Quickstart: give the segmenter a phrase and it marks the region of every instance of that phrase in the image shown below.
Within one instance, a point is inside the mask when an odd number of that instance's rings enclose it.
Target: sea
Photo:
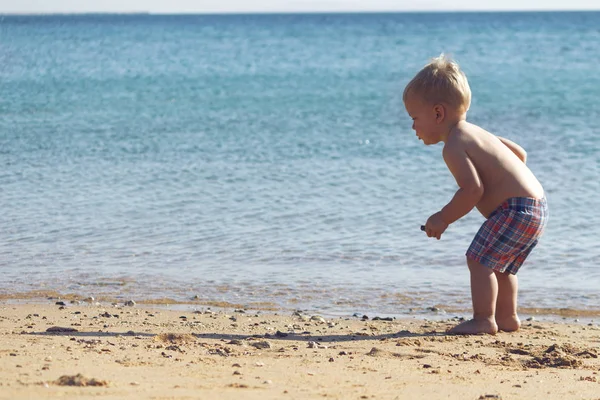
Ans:
[[[600,12],[448,13],[422,13],[190,15],[0,15],[0,298],[12,300],[63,296],[210,307],[219,306],[278,311],[305,310],[325,315],[418,316],[470,314],[471,300],[465,252],[484,219],[476,210],[450,226],[440,241],[426,237],[419,227],[450,200],[458,186],[441,158],[442,145],[424,146],[416,137],[402,102],[403,87],[426,62],[442,53],[452,56],[467,74],[474,97],[467,119],[491,132],[519,143],[528,152],[528,164],[545,188],[551,215],[544,237],[519,272],[519,306],[528,313],[544,315],[600,315]]]

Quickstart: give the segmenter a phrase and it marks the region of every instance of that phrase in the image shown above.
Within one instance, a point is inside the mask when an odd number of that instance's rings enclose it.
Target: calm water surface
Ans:
[[[545,236],[520,273],[522,307],[600,309],[600,223],[600,127],[600,77],[596,55],[600,54],[600,13],[582,13],[502,13],[202,16],[0,16],[0,275],[0,294],[9,295],[36,290],[138,299],[170,298],[185,301],[196,295],[203,300],[248,304],[267,303],[277,307],[316,309],[328,313],[368,312],[398,314],[435,305],[469,311],[470,299],[464,252],[483,220],[475,211],[450,227],[441,241],[428,240],[418,227],[451,198],[457,186],[441,159],[441,146],[425,147],[416,138],[400,99],[404,85],[430,57],[450,52],[467,72],[474,95],[469,120],[519,143],[528,151],[528,163],[546,189],[552,215]]]

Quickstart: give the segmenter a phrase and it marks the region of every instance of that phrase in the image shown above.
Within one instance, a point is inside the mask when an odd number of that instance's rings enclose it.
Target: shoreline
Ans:
[[[181,311],[146,305],[64,304],[13,303],[0,301],[0,399],[51,398],[189,399],[193,398],[246,399],[289,399],[355,398],[426,399],[444,397],[449,399],[510,398],[547,399],[578,398],[600,400],[600,327],[596,324],[525,321],[518,332],[476,336],[446,335],[446,329],[456,324],[456,320],[330,318],[298,312],[255,312],[239,309]]]
[[[471,315],[472,309],[453,306],[437,305],[407,308],[404,312],[378,312],[372,309],[366,310],[359,305],[355,307],[313,307],[309,309],[302,307],[290,307],[290,305],[279,305],[274,301],[235,303],[224,300],[196,298],[188,300],[180,300],[168,297],[148,298],[140,299],[133,297],[129,300],[110,295],[101,295],[97,297],[87,297],[74,293],[62,293],[52,290],[34,290],[29,292],[0,293],[0,304],[33,304],[46,305],[56,301],[63,301],[72,306],[79,305],[114,306],[125,305],[128,301],[132,301],[139,306],[159,308],[168,310],[191,311],[209,309],[226,312],[231,309],[241,309],[252,312],[289,313],[299,310],[308,313],[315,313],[332,318],[340,318],[367,314],[372,316],[389,317],[396,319],[442,320],[454,317],[466,317]],[[600,322],[600,309],[541,307],[520,307],[518,311],[522,320],[531,319],[541,319],[551,322],[593,323]]]

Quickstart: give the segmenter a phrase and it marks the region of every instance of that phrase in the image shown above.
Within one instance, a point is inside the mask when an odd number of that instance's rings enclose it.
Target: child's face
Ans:
[[[412,129],[414,129],[418,138],[423,141],[425,145],[429,145],[438,143],[441,141],[440,128],[437,122],[436,110],[435,110],[433,105],[428,104],[424,101],[413,95],[408,98],[405,104],[406,109],[413,122]]]

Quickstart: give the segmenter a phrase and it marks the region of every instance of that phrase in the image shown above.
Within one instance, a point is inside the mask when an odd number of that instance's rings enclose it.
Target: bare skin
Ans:
[[[517,313],[517,305],[518,279],[516,275],[505,273],[494,272],[498,283],[498,292],[495,311],[495,319],[499,330],[506,332],[510,332],[517,331],[520,327],[521,323]]]
[[[452,153],[452,157],[470,160],[484,188],[482,195],[475,205],[482,215],[487,218],[502,202],[511,197],[529,197],[539,199],[543,197],[544,191],[541,185],[519,155],[525,152],[519,147],[512,151],[506,144],[507,140],[494,135],[477,126],[461,120],[449,134],[443,151],[445,154]],[[468,173],[459,166],[455,171],[451,170],[455,175]],[[451,220],[456,216],[449,213],[446,217]],[[460,179],[469,179],[462,175]]]
[[[496,272],[471,259],[467,258],[467,262],[470,271],[473,308],[473,319],[464,322],[450,329],[447,333],[458,334],[494,334],[500,331],[511,332],[520,329],[520,321],[517,314],[517,297],[518,281],[516,275]]]
[[[466,112],[454,109],[445,104],[428,104],[417,96],[412,94],[405,103],[407,111],[414,121],[413,128],[419,138],[427,145],[444,142],[443,158],[458,184],[459,188],[449,203],[440,211],[432,215],[427,221],[425,228],[427,235],[439,239],[450,224],[461,218],[476,207],[486,219],[502,202],[512,197],[527,197],[541,199],[544,195],[544,189],[526,165],[526,153],[520,146],[509,140],[498,137],[483,129],[466,121]],[[498,330],[507,331],[517,331],[520,326],[517,309],[518,278],[514,275],[496,272],[467,257],[467,263],[470,271],[473,308],[473,319],[462,323],[453,328],[448,332],[458,334],[495,334]]]

